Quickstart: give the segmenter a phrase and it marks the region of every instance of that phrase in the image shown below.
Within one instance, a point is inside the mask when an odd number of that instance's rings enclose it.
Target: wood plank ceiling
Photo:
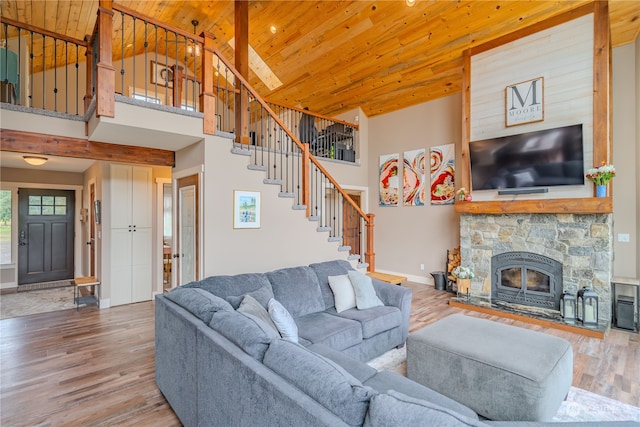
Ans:
[[[403,0],[367,1],[250,1],[249,16],[249,43],[282,82],[283,86],[271,91],[251,72],[250,82],[264,98],[292,106],[307,106],[314,112],[331,115],[359,107],[369,116],[379,115],[461,91],[462,54],[464,50],[585,4],[588,0],[484,1],[416,0],[412,8]],[[233,1],[121,0],[122,5],[187,31],[193,31],[192,20],[200,21],[196,32],[208,31],[216,35],[218,48],[229,58],[233,59],[233,50],[228,42],[234,37]],[[3,16],[80,39],[92,32],[97,12],[97,0],[0,0]],[[640,33],[640,0],[611,0],[609,4],[613,47],[634,41]],[[275,34],[270,31],[271,25],[276,27]]]

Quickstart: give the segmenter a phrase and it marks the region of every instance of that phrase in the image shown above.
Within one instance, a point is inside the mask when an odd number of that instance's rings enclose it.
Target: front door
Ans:
[[[26,189],[21,187],[18,194],[18,228],[18,284],[25,284],[70,279],[74,277],[74,218],[75,192],[66,190]]]

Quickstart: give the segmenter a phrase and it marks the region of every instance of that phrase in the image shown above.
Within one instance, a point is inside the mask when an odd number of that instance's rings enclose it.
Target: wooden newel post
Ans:
[[[181,108],[182,95],[184,72],[184,67],[180,65],[175,64],[171,66],[173,77],[173,106],[177,108]]]
[[[375,214],[370,213],[367,214],[368,220],[366,225],[367,229],[366,249],[365,256],[365,262],[368,264],[367,271],[371,272],[375,271],[375,263],[374,240],[374,220]]]
[[[84,39],[87,43],[87,47],[85,55],[86,57],[86,82],[84,99],[84,113],[87,113],[91,104],[93,97],[93,58],[92,54],[93,44],[93,36],[86,35]]]
[[[200,36],[204,38],[204,45],[202,59],[202,75],[203,87],[200,96],[200,111],[204,113],[203,128],[203,133],[213,135],[216,130],[216,101],[213,89],[215,72],[214,65],[214,44],[215,36],[208,32],[203,32]]]
[[[98,35],[99,39],[98,48],[98,61],[96,65],[97,70],[96,87],[96,116],[115,117],[115,69],[112,64],[113,15],[112,0],[99,0],[98,17]]]
[[[302,204],[306,205],[306,217],[308,218],[311,212],[310,199],[310,143],[303,143],[302,168]]]

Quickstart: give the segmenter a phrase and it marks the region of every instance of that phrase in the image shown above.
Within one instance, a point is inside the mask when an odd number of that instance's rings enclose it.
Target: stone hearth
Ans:
[[[495,255],[515,251],[523,251],[543,255],[562,263],[563,290],[575,294],[584,286],[590,286],[599,296],[599,321],[607,326],[611,318],[611,295],[610,284],[613,268],[613,239],[611,214],[507,214],[501,215],[479,214],[462,214],[460,220],[460,232],[462,264],[471,267],[476,275],[472,285],[471,293],[476,296],[489,298],[491,290],[491,258]]]

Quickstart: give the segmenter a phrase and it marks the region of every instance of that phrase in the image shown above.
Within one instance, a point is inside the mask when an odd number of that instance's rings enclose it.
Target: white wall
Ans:
[[[327,242],[328,234],[315,231],[318,223],[307,221],[304,211],[292,210],[294,200],[278,197],[279,186],[264,184],[265,172],[248,170],[249,157],[231,154],[232,142],[228,139],[209,135],[204,141],[179,151],[176,156],[176,166],[173,171],[173,176],[179,176],[186,170],[198,168],[198,156],[203,153],[200,164],[205,164],[201,188],[203,208],[203,251],[202,262],[203,276],[252,272],[264,272],[279,268],[295,266],[336,259],[346,259],[348,252],[338,252],[339,242]],[[234,190],[256,191],[261,193],[261,227],[257,229],[233,229],[233,198]]]
[[[614,275],[625,277],[639,277],[638,246],[640,212],[638,204],[640,192],[638,165],[640,165],[640,137],[638,130],[640,111],[638,107],[638,88],[640,72],[638,65],[637,51],[639,42],[635,42],[613,49],[612,55],[613,69],[613,88],[612,92],[613,110],[613,163],[616,168],[616,176],[613,181],[614,219]],[[618,238],[620,234],[629,235],[630,242],[620,242]]]
[[[422,148],[427,150],[431,147],[459,142],[461,138],[461,94],[451,96],[368,119],[368,159],[369,202],[370,212],[375,213],[375,236],[376,270],[399,273],[408,276],[410,280],[422,283],[433,283],[430,271],[444,271],[447,250],[459,246],[459,219],[452,205],[430,205],[427,199],[424,206],[404,206],[400,203],[397,207],[380,207],[378,203],[379,191],[379,179],[378,164],[380,155],[399,153],[401,157],[403,152]],[[425,269],[420,271],[420,264],[424,264]],[[427,189],[429,184],[429,176],[427,171]]]

